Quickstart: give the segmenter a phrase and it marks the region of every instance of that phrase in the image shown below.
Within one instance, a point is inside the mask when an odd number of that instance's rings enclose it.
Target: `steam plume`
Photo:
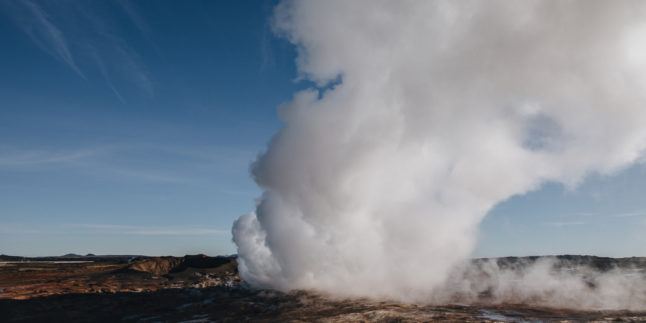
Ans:
[[[509,197],[536,189],[545,181],[557,181],[573,187],[589,172],[611,173],[640,160],[646,144],[646,3],[638,1],[284,1],[275,9],[274,30],[299,48],[297,63],[302,77],[319,85],[298,93],[278,110],[285,124],[251,168],[254,178],[264,192],[254,212],[239,218],[233,228],[243,278],[254,285],[279,289],[312,288],[338,294],[394,297],[405,300],[431,300],[443,293],[452,270],[473,251],[478,224],[493,206]]]

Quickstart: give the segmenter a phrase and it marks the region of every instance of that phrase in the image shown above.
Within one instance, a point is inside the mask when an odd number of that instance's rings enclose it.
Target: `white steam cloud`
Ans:
[[[278,110],[285,123],[252,168],[253,177],[264,192],[255,212],[241,217],[233,227],[242,277],[253,285],[283,290],[311,288],[343,295],[381,296],[409,300],[433,300],[445,289],[452,270],[473,251],[479,222],[494,205],[512,196],[534,190],[547,180],[572,186],[590,172],[611,173],[639,160],[646,146],[646,1],[359,1],[284,1],[275,9],[274,30],[298,47],[298,67],[303,76],[319,86],[297,93],[292,101]]]

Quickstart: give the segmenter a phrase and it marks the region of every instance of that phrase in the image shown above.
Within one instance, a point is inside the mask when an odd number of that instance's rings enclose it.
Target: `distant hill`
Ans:
[[[227,256],[220,256],[210,257],[202,254],[196,255],[187,255],[183,257],[174,257],[170,256],[162,257],[156,257],[140,255],[97,255],[90,253],[84,256],[72,253],[70,253],[60,256],[29,257],[5,255],[0,255],[0,261],[4,262],[25,261],[23,262],[36,261],[93,261],[97,262],[104,261],[116,261],[126,263],[137,263],[141,265],[141,271],[151,272],[160,271],[167,271],[173,269],[176,271],[186,267],[205,268],[222,265],[229,262],[230,259],[235,259],[235,257]],[[150,269],[155,266],[160,266],[160,270]]]
[[[2,254],[1,256],[0,254],[0,261],[21,261],[26,257],[15,256],[11,256]]]
[[[99,255],[89,254],[85,256],[71,253],[60,256],[55,256],[33,257],[14,256],[6,255],[0,255],[0,261],[6,262],[21,261],[67,261],[93,261],[97,262],[104,261],[114,261],[127,262],[133,259],[137,258],[146,257],[141,255]]]

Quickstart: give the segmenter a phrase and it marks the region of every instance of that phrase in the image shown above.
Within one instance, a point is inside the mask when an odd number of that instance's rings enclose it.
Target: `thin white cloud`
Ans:
[[[551,226],[559,228],[567,227],[568,226],[573,226],[586,224],[584,222],[576,221],[574,222],[544,222],[543,225]]]
[[[110,19],[111,15],[103,11],[104,8],[90,2],[77,4],[72,8],[41,5],[26,0],[4,3],[0,3],[7,8],[10,15],[20,27],[39,48],[62,62],[81,77],[87,79],[86,75],[79,66],[77,59],[81,58],[84,63],[97,63],[95,67],[90,64],[83,65],[85,73],[92,69],[102,76],[107,86],[121,102],[125,102],[123,92],[115,84],[130,84],[151,98],[154,94],[154,86],[152,80],[137,53],[126,40],[115,32],[116,28],[112,27],[113,23]],[[119,5],[146,38],[145,23],[129,4],[119,2]],[[80,33],[70,26],[84,26],[84,32]]]
[[[153,83],[148,74],[145,70],[142,64],[139,63],[138,55],[130,49],[124,46],[118,45],[126,42],[121,41],[115,41],[114,52],[114,56],[118,57],[117,62],[121,73],[127,76],[133,84],[140,88],[139,89],[143,91],[151,98],[154,94],[154,88]]]
[[[100,72],[104,78],[105,81],[109,87],[120,101],[125,104],[125,100],[121,94],[114,85],[103,61],[100,56],[96,51],[92,51],[92,55],[94,58],[96,62]]]
[[[646,212],[626,212],[628,213],[623,213],[613,214],[610,216],[615,217],[631,217],[646,216]]]
[[[97,14],[95,10],[90,6],[82,6],[78,8],[82,15],[85,19],[83,20],[93,32],[94,38],[83,39],[83,51],[88,53],[97,63],[99,71],[105,80],[107,84],[119,99],[125,101],[121,93],[114,84],[110,75],[121,76],[148,96],[152,97],[154,93],[153,83],[142,63],[137,53],[129,46],[127,41],[115,32],[105,14]]]
[[[126,144],[106,144],[101,146],[59,149],[54,149],[43,147],[24,147],[0,146],[0,173],[29,172],[38,172],[42,175],[63,173],[78,175],[82,178],[91,178],[112,182],[135,183],[156,183],[170,185],[183,185],[200,186],[227,196],[244,196],[252,198],[258,194],[255,187],[249,189],[244,182],[248,179],[248,166],[254,156],[253,152],[225,147],[211,146],[185,147],[152,143],[128,143]],[[231,185],[231,180],[240,183]]]
[[[113,224],[97,223],[70,223],[62,225],[65,227],[70,228],[96,229],[99,230],[123,230],[127,229],[132,228],[132,226],[120,225]]]
[[[24,226],[15,224],[13,223],[0,223],[0,233],[5,234],[41,234],[43,231],[36,228],[28,228]]]
[[[73,224],[67,224],[63,225],[69,232],[70,228],[72,232],[79,233],[83,233],[92,232],[106,234],[140,235],[147,236],[158,235],[181,236],[229,234],[230,230],[226,230],[211,228],[172,226],[140,226],[122,225],[95,223],[75,223]]]
[[[54,24],[50,16],[38,5],[29,0],[15,2],[15,4],[23,6],[26,10],[21,10],[24,15],[16,18],[20,26],[31,39],[44,51],[62,61],[70,68],[82,78],[86,78],[76,63],[70,50],[64,34],[60,28]]]
[[[142,36],[149,44],[155,51],[159,57],[163,59],[163,57],[159,48],[156,43],[152,38],[153,32],[144,18],[139,12],[133,2],[125,0],[121,0],[116,2],[121,8],[125,13],[133,24],[139,31]]]
[[[135,168],[121,167],[112,167],[104,165],[99,166],[103,171],[124,177],[128,177],[141,180],[154,182],[177,183],[193,183],[199,181],[198,179],[162,171],[155,171]]]
[[[0,233],[5,234],[86,234],[132,235],[143,236],[192,236],[229,234],[230,230],[225,230],[213,228],[207,228],[191,226],[139,226],[99,223],[70,223],[58,225],[49,225],[45,226],[37,225],[27,225],[11,223],[0,223]]]
[[[21,167],[32,167],[56,164],[73,163],[85,158],[93,157],[98,151],[94,149],[81,149],[69,151],[58,151],[30,149],[23,150],[19,149],[4,149],[0,148],[0,172],[4,169],[9,169]]]
[[[166,168],[159,170],[144,169],[128,165],[130,161],[126,159],[118,165],[112,161],[116,158],[126,158],[127,152],[115,145],[102,147],[61,150],[35,149],[14,149],[0,146],[0,171],[26,171],[56,169],[63,167],[73,167],[74,171],[89,171],[93,174],[132,178],[145,181],[175,183],[186,183],[199,181],[199,179],[183,175],[182,169],[174,168],[170,169]]]
[[[145,229],[141,230],[127,231],[123,232],[124,234],[143,235],[182,235],[184,236],[197,235],[228,234],[231,231],[227,230],[211,229],[193,228],[187,229]]]

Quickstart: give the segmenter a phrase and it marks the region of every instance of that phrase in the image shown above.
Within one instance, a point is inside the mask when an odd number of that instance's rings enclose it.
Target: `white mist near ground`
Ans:
[[[472,262],[465,262],[455,267],[441,288],[437,288],[430,301],[436,303],[444,303],[461,302],[493,304],[528,304],[537,306],[597,310],[646,310],[646,262],[641,261],[641,267],[625,259],[617,260],[608,268],[597,268],[589,262],[568,261],[551,257],[542,257],[535,260],[520,258],[510,265],[503,260],[501,265],[497,259],[491,259]],[[618,265],[623,261],[629,264]]]
[[[280,289],[315,289],[336,294],[395,298],[407,301],[426,301],[446,294],[446,285],[452,270],[473,252],[479,223],[494,205],[512,196],[534,190],[547,180],[574,186],[591,172],[612,173],[640,160],[646,145],[646,1],[346,1],[282,1],[275,10],[272,29],[298,48],[297,65],[302,77],[317,85],[295,94],[293,100],[278,109],[285,124],[251,168],[254,179],[264,191],[254,212],[239,218],[233,228],[242,278],[256,286]],[[501,297],[510,293],[500,286]]]

